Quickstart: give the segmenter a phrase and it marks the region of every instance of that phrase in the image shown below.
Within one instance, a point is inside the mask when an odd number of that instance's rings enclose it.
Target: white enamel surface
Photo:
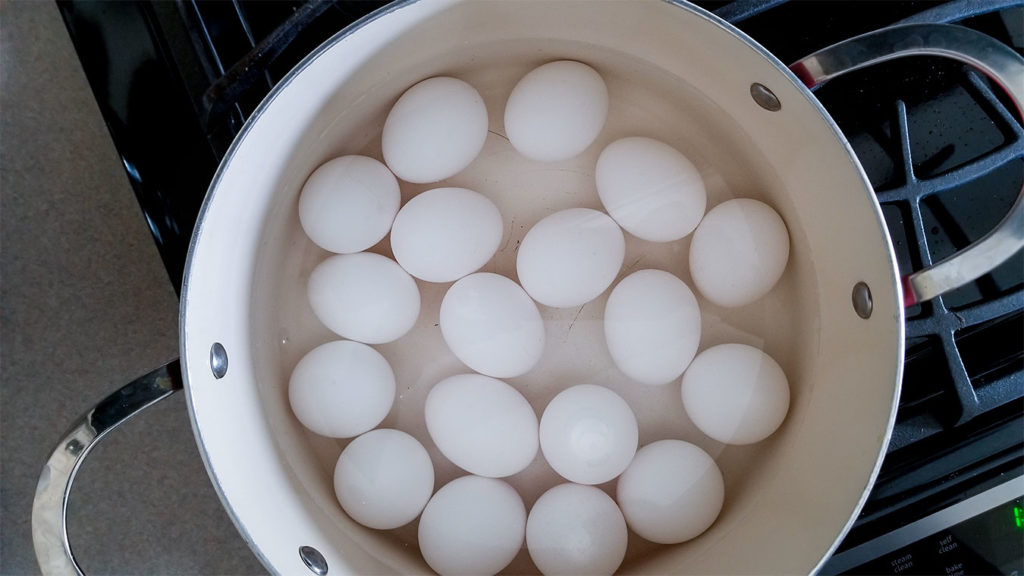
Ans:
[[[643,384],[658,385],[673,381],[681,375],[697,352],[701,330],[701,316],[697,299],[686,284],[673,275],[661,270],[640,270],[629,275],[612,289],[604,313],[604,331],[609,351],[615,364],[625,375]]]
[[[567,575],[596,576],[613,574],[624,558],[627,546],[627,528],[622,513],[612,498],[598,488],[568,483],[551,488],[540,497],[530,510],[526,528],[526,541],[530,556],[544,575]]]
[[[456,357],[472,369],[483,374],[497,378],[509,378],[523,375],[537,364],[544,350],[545,336],[543,320],[534,302],[519,285],[504,276],[488,273],[478,273],[459,279],[446,293],[440,307],[440,328],[445,341]]]
[[[414,438],[406,433],[391,429],[375,429],[364,434],[349,443],[339,458],[334,471],[334,484],[336,496],[345,512],[362,525],[376,529],[391,529],[407,524],[418,516],[433,493],[434,483],[433,465],[425,448]]]
[[[721,442],[729,444],[751,444],[767,438],[781,425],[788,411],[790,396],[788,382],[783,370],[770,356],[755,348],[740,344],[723,344],[705,350],[693,361],[682,380],[682,400],[687,413],[702,432]]]
[[[697,168],[683,155],[665,143],[647,137],[628,137],[613,142],[602,151],[596,166],[596,186],[603,205],[617,223],[634,236],[653,242],[669,242],[685,237],[696,228],[704,214],[707,198],[703,181]]]
[[[391,234],[391,247],[399,264],[413,276],[431,282],[451,282],[477,270],[490,260],[499,247],[503,230],[502,217],[496,206],[485,195],[462,188],[437,188],[419,194],[403,206],[396,217]]]
[[[304,230],[316,244],[327,250],[338,253],[353,253],[368,249],[382,239],[389,231],[400,204],[400,192],[398,182],[388,168],[377,160],[364,156],[350,155],[329,160],[314,171],[304,185],[299,200],[299,218]]]
[[[297,207],[301,186],[315,168],[333,157],[356,153],[380,159],[380,132],[388,112],[405,89],[430,76],[453,75],[476,87],[489,110],[489,133],[480,155],[458,177],[433,185],[401,184],[403,202],[431,187],[454,186],[479,190],[500,208],[505,229],[500,247],[483,269],[516,280],[515,257],[526,231],[546,215],[575,206],[601,209],[593,173],[600,150],[619,138],[640,135],[663,141],[691,159],[705,182],[710,207],[739,196],[764,200],[782,215],[791,236],[790,259],[778,283],[765,297],[741,308],[721,308],[701,298],[703,347],[734,341],[762,348],[780,363],[791,383],[791,409],[782,426],[767,439],[753,446],[727,446],[705,437],[684,413],[677,386],[647,387],[623,379],[606,352],[602,318],[607,291],[585,307],[541,310],[547,337],[544,356],[530,373],[511,380],[538,413],[563,388],[588,381],[610,388],[625,399],[638,417],[640,443],[682,437],[712,454],[725,477],[727,504],[708,532],[682,546],[659,546],[631,538],[622,573],[811,573],[858,512],[888,439],[901,370],[903,328],[896,270],[879,210],[850,152],[809,94],[772,60],[697,12],[662,2],[553,2],[525,0],[513,3],[424,1],[398,7],[323,51],[285,82],[237,141],[217,178],[195,235],[182,298],[182,358],[191,417],[206,465],[229,513],[265,564],[277,573],[308,573],[295,551],[310,545],[323,552],[332,574],[421,573],[430,570],[418,553],[415,523],[390,531],[369,530],[349,518],[335,501],[332,470],[346,442],[319,437],[300,425],[287,404],[286,382],[303,354],[337,337],[319,323],[308,304],[304,285],[311,270],[328,255],[302,232]],[[502,110],[515,82],[540,64],[566,58],[585,61],[601,74],[610,93],[607,124],[592,145],[571,161],[538,164],[521,157],[503,137]],[[423,311],[412,330],[394,343],[375,345],[395,369],[396,406],[381,425],[408,432],[422,442],[434,463],[438,487],[463,474],[431,444],[423,420],[422,404],[433,383],[466,370],[442,341],[436,310],[448,286],[419,282]],[[692,236],[658,245],[627,236],[621,277],[642,268],[661,268],[691,284],[686,258]],[[564,481],[540,459],[508,480],[530,505],[546,490]],[[850,305],[850,290],[861,280],[873,290],[874,314],[866,321]],[[750,82],[768,85],[784,104],[779,112],[765,112],[749,98]],[[216,380],[208,367],[212,343],[223,343],[230,361],[227,375]],[[524,549],[505,570],[512,575],[536,571]],[[391,257],[387,238],[370,250]],[[832,429],[858,430],[837,438]]]
[[[607,88],[599,73],[584,63],[572,61],[557,61],[545,64],[529,72],[516,85],[509,96],[504,113],[504,125],[508,138],[517,151],[528,158],[544,162],[567,160],[581,153],[594,141],[604,124],[609,106]]]
[[[636,418],[629,406],[622,398],[609,389],[595,385],[585,384],[572,387],[558,394],[545,408],[540,425],[540,441],[543,454],[550,466],[564,478],[580,484],[599,484],[613,479],[625,470],[637,450],[638,430]]]
[[[616,498],[630,528],[645,539],[662,544],[673,544],[688,541],[703,533],[717,518],[723,505],[725,490],[722,475],[711,456],[694,444],[678,440],[662,440],[645,446],[638,451],[635,458],[618,482]]]
[[[518,254],[516,266],[520,282],[529,295],[542,304],[553,307],[564,308],[584,305],[598,296],[611,284],[621,267],[625,251],[625,245],[621,230],[607,214],[587,208],[574,208],[561,211],[546,217],[533,226],[523,239]]]
[[[489,477],[505,477],[522,471],[533,461],[538,449],[538,420],[531,406],[516,389],[499,380],[478,374],[462,374],[446,378],[432,387],[424,407],[424,417],[431,439],[448,459],[469,473]]]
[[[488,115],[483,101],[477,91],[464,81],[449,77],[435,77],[420,82],[408,89],[399,99],[389,113],[383,127],[382,152],[387,165],[400,178],[408,182],[423,183],[436,182],[453,176],[470,164],[482,149],[487,133]]]
[[[721,306],[736,307],[751,303],[767,294],[783,274],[789,257],[790,241],[785,223],[772,206],[753,199],[741,198],[727,201],[711,209],[695,231],[689,255],[690,270],[697,288],[705,298]]]
[[[500,480],[475,476],[466,476],[456,479],[441,488],[428,503],[420,520],[418,534],[421,549],[429,566],[443,576],[456,575],[473,576],[495,574],[509,564],[518,552],[523,542],[526,522],[526,510],[520,497],[512,487]]]
[[[337,438],[346,438],[362,434],[379,424],[391,409],[395,395],[395,383],[393,371],[385,358],[367,345],[350,341],[332,341],[319,346],[304,356],[292,373],[288,386],[288,395],[291,407],[296,417],[308,428],[319,435]]]
[[[372,253],[358,253],[333,256],[320,263],[310,274],[307,290],[310,305],[319,320],[338,335],[369,344],[378,344],[396,340],[409,331],[417,320],[420,310],[420,296],[417,286],[410,276],[391,259]]]

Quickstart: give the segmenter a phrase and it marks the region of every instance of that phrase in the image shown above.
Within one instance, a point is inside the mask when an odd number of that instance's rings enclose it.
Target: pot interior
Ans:
[[[472,84],[483,96],[490,118],[486,147],[470,167],[450,179],[429,185],[401,184],[403,202],[431,187],[456,186],[477,190],[496,203],[506,224],[500,250],[483,269],[515,279],[517,246],[534,222],[570,206],[602,209],[593,180],[597,156],[607,143],[626,136],[650,136],[676,147],[698,167],[708,189],[708,209],[732,197],[756,198],[773,206],[788,224],[791,246],[788,268],[768,297],[734,310],[715,306],[698,294],[702,312],[701,349],[734,341],[763,349],[779,362],[790,380],[791,402],[788,418],[772,437],[751,446],[726,446],[701,434],[683,411],[678,382],[656,388],[630,381],[613,366],[604,341],[602,319],[607,293],[577,309],[539,307],[546,324],[547,347],[539,365],[524,376],[506,380],[525,395],[539,417],[554,394],[575,384],[594,383],[610,388],[626,399],[639,419],[641,445],[669,437],[696,443],[715,458],[726,481],[725,505],[715,525],[694,541],[672,546],[654,545],[632,534],[621,571],[648,573],[791,573],[812,571],[844,531],[867,491],[890,431],[902,362],[902,319],[893,260],[879,212],[848,147],[812,100],[761,52],[696,10],[658,2],[423,2],[398,7],[318,53],[267,102],[217,176],[194,246],[183,310],[183,345],[194,424],[211,474],[236,522],[268,566],[279,572],[300,572],[299,546],[312,545],[324,554],[333,572],[429,572],[416,547],[416,522],[392,531],[369,531],[345,516],[334,496],[332,478],[335,462],[348,441],[320,437],[304,429],[288,408],[287,385],[291,371],[305,352],[336,337],[315,318],[305,295],[311,269],[329,255],[309,241],[298,222],[297,197],[306,178],[319,164],[338,155],[361,154],[380,159],[380,133],[389,108],[406,88],[430,76],[451,75]],[[518,155],[503,134],[504,103],[518,79],[538,65],[557,59],[581,60],[600,72],[609,89],[609,119],[597,139],[581,156],[563,162],[539,163]],[[439,453],[426,431],[422,405],[431,386],[444,377],[470,371],[449,352],[438,329],[438,307],[449,285],[417,281],[423,302],[417,324],[404,338],[374,347],[389,360],[398,382],[395,405],[381,426],[404,430],[423,442],[436,466],[435,490],[464,473]],[[626,234],[626,258],[618,279],[645,267],[670,271],[693,287],[687,265],[689,237],[670,243],[649,243]],[[527,470],[506,479],[530,506],[547,489],[562,482],[539,454]],[[872,318],[860,319],[851,305],[850,291],[859,280],[868,283],[875,299]],[[224,342],[232,361],[227,376],[215,381],[206,364],[212,342]],[[783,104],[777,113],[761,109],[749,95],[753,81],[769,87]],[[537,573],[524,548],[505,573]],[[370,250],[391,257],[388,237]],[[598,486],[614,496],[615,481]]]

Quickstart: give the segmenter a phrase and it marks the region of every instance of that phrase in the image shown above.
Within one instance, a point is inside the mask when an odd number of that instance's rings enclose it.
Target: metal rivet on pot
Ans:
[[[871,316],[873,309],[873,304],[871,292],[869,286],[863,282],[859,282],[853,287],[852,298],[853,306],[857,314],[862,318],[867,319]]]
[[[77,439],[73,439],[65,444],[65,450],[69,453],[74,456],[78,456],[82,451],[84,447],[82,443]]]
[[[301,546],[299,549],[299,556],[310,571],[318,576],[322,576],[328,573],[328,566],[326,561],[322,554],[315,548],[308,546]]]
[[[210,364],[213,375],[218,379],[222,378],[225,375],[228,368],[228,359],[226,351],[222,344],[218,342],[212,345],[210,353]]]
[[[782,106],[781,102],[771,90],[765,86],[759,83],[753,83],[750,87],[750,93],[752,98],[758,105],[766,110],[774,112],[781,110]]]

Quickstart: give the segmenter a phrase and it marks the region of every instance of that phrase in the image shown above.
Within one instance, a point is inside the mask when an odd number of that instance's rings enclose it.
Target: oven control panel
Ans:
[[[821,575],[843,574],[966,576],[976,574],[998,574],[1024,576],[1024,477],[1017,477],[913,523],[834,556],[822,568]]]

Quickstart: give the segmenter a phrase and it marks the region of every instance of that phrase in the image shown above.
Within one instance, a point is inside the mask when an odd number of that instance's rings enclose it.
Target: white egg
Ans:
[[[782,369],[774,359],[759,349],[741,344],[722,344],[703,351],[693,361],[683,377],[681,386],[683,405],[694,424],[709,437],[727,444],[749,444],[761,441],[773,433],[783,422],[788,412],[790,397],[788,381]]]
[[[347,514],[362,525],[376,529],[392,529],[409,523],[420,514],[433,492],[434,472],[431,460],[426,450],[415,438],[404,432],[392,429],[376,429],[368,432],[355,439],[344,449],[337,462],[334,475],[335,492],[340,504]]]
[[[289,382],[288,394],[291,407],[298,420],[306,427],[319,435],[337,438],[346,438],[359,435],[377,426],[389,413],[395,397],[395,377],[387,360],[374,349],[362,343],[341,340],[329,342],[314,348],[301,359],[294,369]]]
[[[507,136],[513,147],[522,155],[537,161],[550,162],[569,159],[583,152],[595,139],[603,127],[608,111],[608,92],[602,77],[592,68],[583,63],[565,60],[544,64],[525,75],[512,90],[505,108],[504,123]]]
[[[564,478],[579,484],[599,484],[613,479],[624,471],[636,452],[638,440],[638,425],[634,414],[628,404],[614,392],[601,386],[585,384],[566,389],[553,398],[544,411],[540,424],[540,442],[543,455],[551,467]]]
[[[517,271],[520,283],[529,295],[539,303],[558,308],[569,308],[583,305],[601,294],[613,282],[621,267],[625,252],[625,241],[621,230],[607,214],[592,209],[574,208],[556,212],[542,219],[529,230],[522,241],[517,256]]]
[[[420,306],[420,295],[415,282],[399,265],[389,258],[373,253],[357,253],[329,257],[314,268],[310,276],[307,292],[312,309],[319,320],[330,329],[343,337],[371,344],[391,342],[401,337],[411,329],[418,318]]]
[[[424,409],[426,425],[431,438],[445,457],[461,468],[476,475],[496,478],[512,475],[525,469],[535,458],[538,447],[538,424],[535,411],[519,391],[502,381],[478,374],[463,374],[447,378],[437,383],[428,394]]]
[[[477,270],[489,261],[499,247],[503,233],[502,217],[494,203],[481,194],[464,188],[438,188],[423,192],[410,200],[396,215],[391,234],[391,244],[395,258],[404,269],[417,278],[431,282],[451,282]]]
[[[695,285],[701,294],[710,301],[723,307],[737,307],[751,303],[767,294],[783,274],[789,257],[789,238],[786,225],[774,209],[759,201],[745,198],[730,200],[716,206],[707,213],[694,233],[689,254],[690,271]]]
[[[663,544],[675,544],[695,538],[712,525],[720,513],[724,500],[724,484],[722,475],[715,461],[702,449],[690,443],[679,440],[661,440],[641,448],[628,468],[617,481],[617,501],[630,528],[640,536],[650,541]]]
[[[327,250],[338,253],[355,253],[371,247],[385,237],[399,208],[401,198],[398,182],[386,166],[375,159],[363,156],[351,155],[332,159],[317,168],[308,178],[302,189],[299,200],[299,216],[302,227],[314,243]]]
[[[431,498],[423,512],[418,526],[418,542],[422,555],[431,568],[443,576],[465,575],[470,576],[494,575],[508,565],[522,548],[526,522],[526,509],[518,493],[504,481],[476,476],[464,476],[451,481],[443,487]]]
[[[524,374],[534,367],[540,359],[544,350],[545,336],[544,323],[534,302],[519,285],[506,277],[490,273],[476,273],[458,280],[445,294],[440,307],[440,329],[444,339],[456,357],[472,369],[483,374],[497,378],[510,378]]]
[[[566,483],[551,488],[538,499],[529,513],[526,529],[526,540],[529,554],[540,571],[546,575],[574,575],[587,576],[612,575],[624,559],[627,546],[627,527],[621,511],[611,497],[597,487]]]
[[[696,167],[682,154],[665,143],[647,137],[627,137],[609,144],[602,152],[598,159],[595,172],[597,189],[602,203],[609,214],[621,227],[638,238],[654,242],[668,242],[683,238],[696,228],[704,214],[707,199],[704,183]]]
[[[419,183],[436,182],[453,176],[468,166],[477,156],[483,147],[488,131],[488,116],[482,97],[472,86],[463,81],[449,77],[435,77],[421,81],[407,90],[397,101],[386,118],[382,135],[382,151],[385,162],[395,175],[408,182]]]
[[[696,297],[684,282],[668,272],[648,269],[635,272],[623,279],[610,293],[605,309],[604,322],[605,337],[610,354],[616,366],[628,377],[644,384],[653,385],[665,384],[679,377],[696,354],[701,334],[701,316]]]

